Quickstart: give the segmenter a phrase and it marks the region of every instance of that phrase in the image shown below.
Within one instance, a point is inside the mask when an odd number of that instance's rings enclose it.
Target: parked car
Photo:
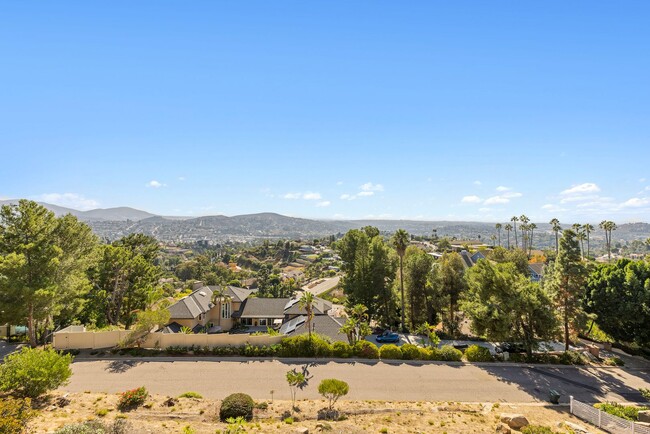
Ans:
[[[524,353],[527,351],[522,343],[503,342],[495,346],[495,352],[498,353],[508,352],[509,353]]]
[[[387,330],[382,333],[376,337],[376,341],[380,343],[395,343],[399,342],[400,338],[399,334]]]

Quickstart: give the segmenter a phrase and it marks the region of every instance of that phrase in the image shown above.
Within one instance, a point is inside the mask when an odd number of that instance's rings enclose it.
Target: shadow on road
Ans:
[[[134,360],[113,360],[107,365],[106,370],[111,373],[121,373],[125,372],[134,367],[144,362]]]

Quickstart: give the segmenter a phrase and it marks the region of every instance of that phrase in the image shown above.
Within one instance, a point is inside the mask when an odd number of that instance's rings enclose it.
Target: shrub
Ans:
[[[283,339],[279,349],[279,354],[284,357],[328,357],[331,355],[332,351],[331,345],[327,339],[317,334],[312,334],[311,343],[307,335],[299,335]]]
[[[462,357],[462,352],[450,345],[444,345],[440,350],[440,356],[442,361],[461,361]]]
[[[594,406],[602,411],[619,417],[628,420],[634,421],[638,420],[638,411],[646,409],[642,407],[632,406],[627,406],[617,403],[611,402],[613,403],[603,403],[595,404]]]
[[[368,341],[362,340],[357,342],[354,346],[353,351],[354,349],[354,356],[367,359],[379,359],[379,351],[376,345]]]
[[[230,418],[235,418],[242,417],[249,422],[253,416],[253,411],[255,404],[253,400],[249,395],[241,393],[237,393],[227,396],[222,402],[219,412],[220,420],[225,421]]]
[[[395,359],[397,360],[402,359],[402,350],[397,346],[393,344],[388,344],[380,347],[379,354],[381,359]]]
[[[585,365],[587,362],[582,354],[575,351],[565,351],[559,358],[558,363],[566,365]]]
[[[420,358],[420,354],[419,347],[413,344],[408,344],[408,343],[401,346],[402,358],[405,360],[416,360]]]
[[[97,409],[95,412],[96,415],[100,417],[104,417],[108,414],[109,410],[105,408],[101,408],[103,409]]]
[[[103,423],[99,421],[88,421],[80,423],[66,425],[55,432],[55,434],[128,434],[132,432],[128,423],[128,422],[123,419],[117,419],[111,423]]]
[[[186,392],[180,395],[179,394],[179,398],[186,398],[203,399],[202,395],[196,392]]]
[[[433,347],[435,348],[431,348],[427,349],[426,360],[438,361],[442,361],[443,359],[442,354],[440,349]]]
[[[118,401],[117,408],[121,411],[127,411],[132,410],[144,404],[149,395],[145,387],[140,387],[122,393]]]
[[[608,366],[624,366],[624,361],[620,358],[615,356],[613,357],[609,357],[604,360],[604,364]]]
[[[285,423],[290,425],[294,423],[294,421],[293,417],[288,417],[283,420],[284,422]]]
[[[470,362],[489,362],[494,360],[490,352],[487,348],[477,345],[470,345],[465,352],[466,359]]]
[[[23,432],[28,421],[33,418],[36,414],[31,408],[31,401],[29,398],[23,399],[16,399],[5,397],[0,400],[0,433],[21,433]]]
[[[349,391],[349,386],[346,382],[336,379],[323,379],[319,385],[318,389],[319,393],[329,401],[329,410],[332,411],[333,410],[333,406],[339,398],[346,395]]]
[[[73,355],[63,355],[52,349],[32,349],[24,346],[21,351],[8,355],[4,360],[4,364],[0,365],[0,390],[11,392],[21,397],[35,398],[66,383],[72,374],[70,364],[73,359]]]
[[[353,348],[350,344],[346,342],[337,341],[332,344],[332,356],[336,357],[345,358],[350,358],[353,354]]]
[[[640,388],[639,391],[646,400],[650,402],[650,389]]]
[[[551,428],[543,426],[537,425],[529,425],[522,428],[521,431],[522,434],[555,434],[556,432],[551,429]]]

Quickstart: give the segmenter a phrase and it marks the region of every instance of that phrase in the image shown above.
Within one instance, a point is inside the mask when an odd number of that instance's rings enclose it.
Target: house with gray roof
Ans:
[[[306,315],[305,307],[301,307],[298,298],[248,298],[241,306],[239,310],[233,313],[233,318],[238,319],[240,324],[255,327],[277,327],[294,318],[301,315]],[[312,308],[314,316],[327,315],[332,308],[332,303],[315,296]]]

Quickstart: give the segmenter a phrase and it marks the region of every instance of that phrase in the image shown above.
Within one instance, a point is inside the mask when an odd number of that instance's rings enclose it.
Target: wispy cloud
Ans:
[[[384,191],[384,188],[382,184],[373,184],[372,182],[368,182],[360,186],[360,190],[362,191],[373,192],[380,192]]]
[[[52,204],[84,211],[97,208],[100,206],[99,202],[95,200],[87,198],[80,194],[74,193],[48,193],[35,197],[36,200]]]
[[[299,199],[308,200],[321,200],[322,198],[321,194],[320,193],[312,192],[306,192],[304,193],[296,192],[294,193],[287,193],[281,197],[285,198],[283,199],[295,200]]]
[[[510,202],[510,199],[503,196],[502,196],[496,195],[498,196],[493,196],[486,199],[482,204],[487,205],[506,204]]]
[[[151,188],[157,188],[166,187],[166,184],[160,182],[156,180],[151,180],[144,186]]]
[[[600,187],[594,183],[583,183],[581,184],[575,185],[568,189],[564,190],[560,193],[561,196],[565,196],[580,195],[592,193],[597,193],[601,191]]]
[[[329,201],[322,201],[317,203],[316,202],[316,207],[327,207],[331,205],[331,202]]]
[[[353,200],[360,197],[369,197],[374,196],[376,192],[383,192],[384,188],[382,184],[374,184],[371,182],[367,182],[359,187],[359,192],[354,194],[346,193],[341,195],[340,198],[342,200]]]
[[[497,192],[504,192],[512,190],[510,187],[502,186],[498,186],[496,189]]]
[[[481,186],[482,184],[483,183],[479,180],[476,180],[472,183],[477,186]]]
[[[482,201],[483,200],[479,197],[475,195],[470,195],[468,196],[464,196],[461,200],[462,203],[481,203]]]
[[[621,207],[626,208],[637,208],[646,206],[650,205],[650,199],[648,198],[643,198],[635,197],[628,200],[621,204]]]
[[[479,196],[475,195],[469,195],[465,196],[461,199],[461,203],[470,204],[482,204],[485,206],[507,204],[513,199],[518,198],[523,196],[523,194],[519,192],[512,191],[512,188],[503,186],[500,186],[495,189],[499,194],[494,195],[483,200]]]
[[[186,180],[187,179],[183,176],[179,176],[178,178],[179,182],[180,180],[181,182]]]

